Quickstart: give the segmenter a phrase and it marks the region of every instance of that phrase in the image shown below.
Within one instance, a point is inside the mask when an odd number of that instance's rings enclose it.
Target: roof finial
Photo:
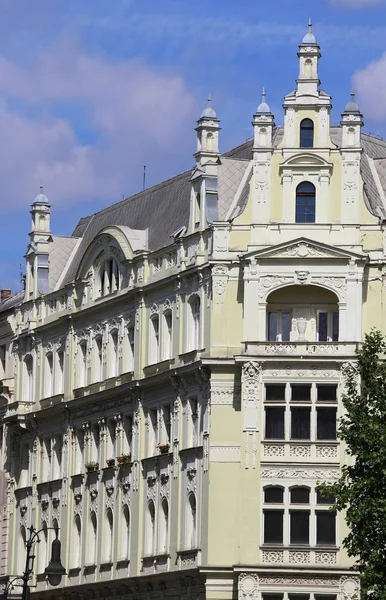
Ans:
[[[312,33],[312,20],[310,16],[308,24],[308,33]]]
[[[217,118],[216,114],[212,107],[211,102],[212,104],[212,99],[211,94],[208,94],[207,105],[207,106],[201,114],[199,119],[204,118]]]
[[[212,98],[211,99],[211,95],[209,92],[208,96],[208,100],[207,98],[208,104],[208,106],[211,106]]]
[[[355,99],[355,93],[353,89],[350,94],[350,99],[348,103],[346,104],[344,112],[347,113],[360,113],[360,110],[358,105]]]
[[[262,112],[269,113],[270,113],[270,108],[266,101],[266,94],[265,87],[263,87],[262,92],[262,97],[261,104],[258,106],[257,111],[259,113],[264,113]]]
[[[304,37],[302,41],[302,45],[307,45],[309,44],[314,45],[316,44],[316,40],[314,35],[312,31],[312,20],[313,19],[309,18],[308,25],[308,31],[306,35]]]

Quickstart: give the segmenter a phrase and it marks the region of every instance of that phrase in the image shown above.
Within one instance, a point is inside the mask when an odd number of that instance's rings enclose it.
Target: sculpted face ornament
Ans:
[[[295,271],[297,278],[299,284],[303,285],[307,283],[309,275],[309,271],[303,270],[299,270],[301,271]]]

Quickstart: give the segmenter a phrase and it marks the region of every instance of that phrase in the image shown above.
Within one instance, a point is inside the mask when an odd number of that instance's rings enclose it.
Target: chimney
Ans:
[[[2,302],[10,298],[11,296],[11,290],[9,289],[1,289],[0,292],[0,302]]]

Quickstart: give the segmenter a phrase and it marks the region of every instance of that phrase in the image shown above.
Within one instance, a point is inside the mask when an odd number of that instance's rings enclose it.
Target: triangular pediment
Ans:
[[[246,258],[255,258],[256,260],[275,259],[301,260],[308,259],[330,259],[350,261],[351,260],[365,260],[366,256],[362,254],[354,253],[350,251],[314,241],[304,237],[292,241],[266,248],[262,250],[250,251],[243,256]]]

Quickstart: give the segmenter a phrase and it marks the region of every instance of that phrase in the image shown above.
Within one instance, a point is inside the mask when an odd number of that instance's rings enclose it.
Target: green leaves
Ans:
[[[375,600],[386,600],[386,365],[384,358],[386,351],[386,341],[380,332],[375,330],[366,336],[355,365],[349,365],[345,370],[345,392],[343,396],[344,415],[341,419],[338,434],[340,439],[344,441],[351,464],[344,466],[339,480],[335,485],[321,485],[322,493],[336,496],[335,509],[339,511],[345,510],[350,531],[343,543],[349,555],[357,559],[356,568],[361,572],[364,586],[368,595]]]

